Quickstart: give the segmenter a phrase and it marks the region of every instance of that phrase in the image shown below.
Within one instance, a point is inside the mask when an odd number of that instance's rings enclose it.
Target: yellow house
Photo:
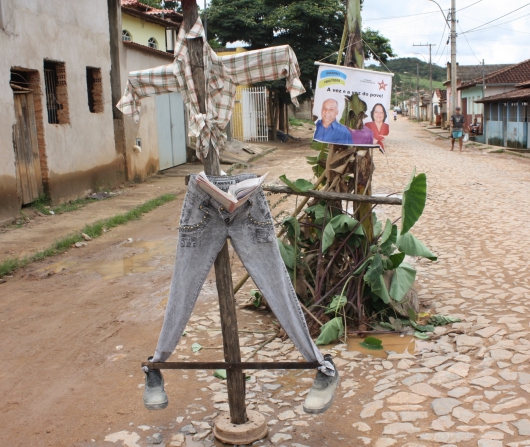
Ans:
[[[174,43],[178,29],[182,21],[182,15],[172,10],[163,10],[150,7],[135,0],[121,0],[122,38],[124,42],[131,42],[165,52],[173,52]]]

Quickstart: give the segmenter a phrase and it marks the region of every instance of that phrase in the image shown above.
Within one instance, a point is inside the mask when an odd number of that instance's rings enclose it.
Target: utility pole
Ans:
[[[458,106],[457,99],[457,81],[456,46],[456,0],[451,0],[451,11],[450,15],[451,25],[451,104],[451,108],[447,111],[449,116],[454,113],[454,109]]]
[[[416,64],[416,118],[420,121],[421,121],[420,114],[420,64]]]
[[[430,117],[430,123],[433,124],[433,112],[432,99],[433,95],[432,78],[432,46],[436,46],[433,44],[427,43],[429,44],[413,44],[413,46],[428,46],[429,48],[429,65],[430,77],[429,75],[430,83],[430,112],[427,117]]]

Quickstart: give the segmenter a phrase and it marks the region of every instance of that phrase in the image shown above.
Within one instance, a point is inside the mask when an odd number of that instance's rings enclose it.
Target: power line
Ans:
[[[458,10],[459,12],[472,6],[476,4],[481,2],[483,0],[480,0],[476,1],[476,2],[462,8],[461,8]]]
[[[530,16],[530,13],[524,15],[517,18],[506,21],[499,24],[493,25],[489,27],[475,30],[473,31],[468,31],[471,33],[477,33],[497,28],[506,30],[514,32],[526,34],[530,34],[522,31],[514,30],[507,28],[502,28],[502,25],[504,25],[518,21],[528,16]]]
[[[510,12],[488,22],[482,24],[476,27],[461,33],[462,34],[468,33],[484,26],[491,23],[496,21],[513,13],[529,5],[530,5],[530,3],[528,3]]]
[[[481,62],[475,54],[470,44],[469,43],[469,42],[466,35],[464,34],[466,33],[460,33],[463,34],[468,45],[472,53],[479,63],[480,64]],[[458,25],[460,29],[461,31],[461,29],[460,25]]]
[[[437,11],[433,11],[429,12],[421,13],[407,15],[399,16],[387,17],[379,18],[367,19],[363,19],[363,22],[369,21],[388,20],[400,18],[412,17],[414,16],[427,15],[439,12]],[[481,1],[483,0],[479,0]]]

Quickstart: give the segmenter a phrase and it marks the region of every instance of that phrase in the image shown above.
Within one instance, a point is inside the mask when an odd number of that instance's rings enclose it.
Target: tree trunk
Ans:
[[[361,11],[360,0],[348,0],[347,11],[348,35],[348,46],[346,51],[345,66],[357,68],[364,68],[364,53],[362,44],[361,19]],[[373,163],[370,150],[366,150],[365,156],[356,156],[357,185],[356,194],[367,195],[371,195],[371,180],[373,167]],[[371,204],[359,204],[355,218],[359,220],[364,218],[362,224],[365,230],[369,244],[373,239],[373,221],[371,211]],[[360,118],[364,112],[361,108],[361,103],[357,97],[352,101],[353,107],[353,111],[358,120],[354,127],[358,128],[362,128],[362,121],[359,122]]]

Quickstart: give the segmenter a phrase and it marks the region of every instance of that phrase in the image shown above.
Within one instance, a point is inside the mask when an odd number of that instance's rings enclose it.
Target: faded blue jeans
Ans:
[[[181,214],[176,258],[166,311],[153,362],[165,362],[173,352],[190,317],[203,284],[219,252],[228,238],[248,272],[264,296],[279,322],[296,347],[307,361],[318,361],[322,366],[318,369],[329,375],[334,375],[334,368],[329,362],[325,362],[321,353],[311,339],[304,316],[279,250],[276,238],[271,214],[262,189],[258,188],[246,203],[232,213],[226,212],[222,206],[197,186],[195,177],[191,175]],[[256,176],[252,174],[241,174],[234,176],[207,176],[211,181],[224,191],[231,185]]]

